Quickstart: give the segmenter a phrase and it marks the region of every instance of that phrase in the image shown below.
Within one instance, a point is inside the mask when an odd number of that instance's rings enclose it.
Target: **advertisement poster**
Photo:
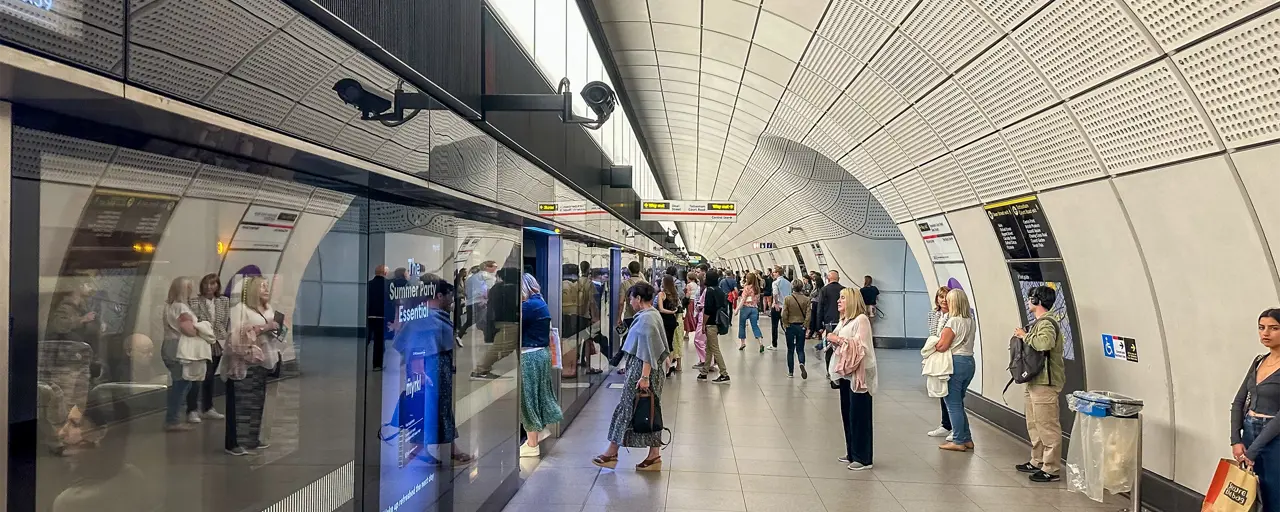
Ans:
[[[387,349],[384,355],[382,421],[379,437],[383,442],[381,452],[380,511],[419,510],[435,500],[439,487],[437,481],[441,467],[428,449],[440,436],[438,418],[439,407],[452,405],[439,403],[440,386],[448,383],[453,375],[442,375],[438,336],[443,336],[449,315],[432,305],[436,286],[421,282],[420,265],[410,258],[404,268],[408,269],[407,278],[387,280],[388,317],[391,327],[386,343]]]
[[[1058,314],[1061,319],[1060,325],[1065,339],[1064,348],[1065,392],[1086,389],[1084,362],[1080,355],[1082,347],[1076,327],[1078,319],[1075,313],[1073,298],[1065,267],[1061,261],[1021,261],[1009,263],[1010,272],[1019,297],[1024,299],[1019,302],[1020,311],[1026,325],[1030,325],[1034,319],[1025,298],[1030,290],[1037,286],[1049,286],[1056,290],[1057,298],[1050,311]],[[1060,404],[1060,419],[1063,423],[1064,431],[1069,432],[1073,421],[1074,413],[1067,408],[1066,400]]]

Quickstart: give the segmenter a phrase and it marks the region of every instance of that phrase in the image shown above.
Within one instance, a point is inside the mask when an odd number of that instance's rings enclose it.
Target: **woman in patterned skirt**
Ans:
[[[642,282],[634,285],[629,291],[627,297],[636,314],[623,345],[626,364],[626,377],[620,402],[615,409],[608,433],[610,444],[606,452],[592,459],[594,465],[611,469],[616,468],[620,446],[650,449],[644,461],[636,465],[637,471],[657,471],[661,469],[660,449],[662,445],[661,432],[639,433],[632,431],[631,425],[638,391],[644,390],[653,394],[655,400],[659,400],[662,393],[663,377],[661,371],[655,371],[668,355],[667,345],[661,317],[658,311],[651,306],[656,291],[651,284]]]
[[[551,374],[551,355],[549,351],[551,327],[551,315],[548,305],[540,293],[540,287],[534,276],[525,273],[521,281],[522,313],[522,328],[520,363],[521,367],[521,397],[520,420],[528,436],[526,443],[521,445],[520,457],[538,457],[541,453],[537,442],[551,435],[546,431],[547,425],[560,422],[563,418],[562,410],[555,395]]]

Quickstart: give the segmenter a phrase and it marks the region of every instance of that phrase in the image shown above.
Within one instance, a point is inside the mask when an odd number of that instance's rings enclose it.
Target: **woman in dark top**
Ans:
[[[524,273],[521,284],[522,310],[521,334],[521,398],[520,421],[528,436],[526,443],[521,445],[520,457],[536,457],[540,455],[539,441],[551,435],[546,430],[548,425],[560,422],[563,418],[562,410],[556,398],[551,372],[552,360],[549,350],[551,329],[551,315],[548,305],[540,293],[540,287],[534,276]]]
[[[658,308],[665,333],[668,352],[674,353],[675,332],[679,323],[677,319],[679,294],[672,276],[667,274],[662,281],[662,288],[658,295]],[[667,372],[668,377],[674,370],[676,361],[672,360]]]
[[[1258,320],[1259,341],[1270,351],[1255,358],[1246,375],[1232,404],[1231,423],[1231,439],[1234,458],[1239,462],[1253,469],[1258,474],[1260,487],[1259,494],[1265,511],[1280,508],[1280,448],[1275,441],[1280,429],[1280,422],[1274,419],[1280,409],[1280,372],[1275,371],[1280,368],[1280,309],[1269,309],[1262,312]]]

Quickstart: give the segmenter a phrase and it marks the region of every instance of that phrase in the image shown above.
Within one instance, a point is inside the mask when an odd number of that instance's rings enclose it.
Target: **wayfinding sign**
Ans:
[[[641,203],[640,219],[644,221],[712,222],[736,222],[738,210],[735,202],[697,201],[657,200],[646,200]]]

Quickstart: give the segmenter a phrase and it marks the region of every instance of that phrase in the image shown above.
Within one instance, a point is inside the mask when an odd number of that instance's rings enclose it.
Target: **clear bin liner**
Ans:
[[[1109,416],[1099,417],[1082,414],[1076,414],[1066,466],[1069,489],[1084,494],[1094,501],[1103,502],[1104,490],[1113,494],[1131,491],[1140,441],[1140,421]]]

